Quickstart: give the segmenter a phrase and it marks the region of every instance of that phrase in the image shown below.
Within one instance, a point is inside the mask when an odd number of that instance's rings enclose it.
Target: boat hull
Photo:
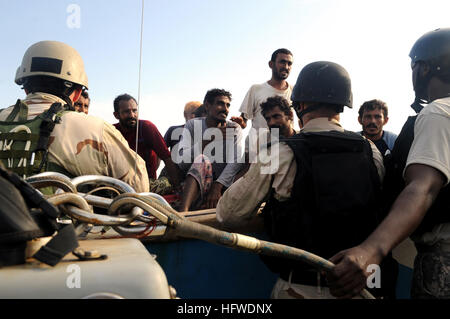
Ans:
[[[184,239],[174,242],[160,243],[154,242],[144,243],[150,253],[157,255],[156,260],[164,270],[170,285],[176,288],[178,298],[237,298],[255,298],[262,299],[269,298],[273,287],[278,277],[268,269],[257,254],[250,253],[193,239]],[[249,235],[257,237],[253,233]]]

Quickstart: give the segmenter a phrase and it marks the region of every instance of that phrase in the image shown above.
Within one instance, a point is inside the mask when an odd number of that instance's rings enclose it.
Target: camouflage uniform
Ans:
[[[108,176],[122,180],[130,185],[138,192],[149,192],[149,183],[144,160],[128,147],[128,144],[121,134],[110,124],[96,117],[76,112],[67,112],[63,114],[61,123],[56,125],[49,139],[49,150],[48,161],[61,167],[73,176],[90,175],[101,175]],[[33,119],[38,115],[45,111],[55,102],[66,104],[63,100],[53,95],[45,93],[34,93],[27,96],[23,102],[28,105],[28,120]],[[11,112],[13,107],[10,107],[1,111],[0,116],[0,121],[4,121]]]

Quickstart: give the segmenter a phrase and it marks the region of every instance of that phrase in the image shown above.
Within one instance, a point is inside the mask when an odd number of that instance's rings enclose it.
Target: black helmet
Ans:
[[[291,100],[294,102],[311,102],[344,105],[352,109],[352,100],[351,81],[348,72],[340,65],[332,62],[324,61],[318,61],[306,65],[301,71],[292,92]]]
[[[412,65],[420,61],[422,61],[429,65],[433,74],[448,74],[450,71],[450,28],[441,28],[427,33],[418,39],[413,46],[410,52],[411,61]]]
[[[412,69],[418,63],[422,62],[430,68],[430,71],[424,76],[417,76],[415,79],[414,88],[416,95],[416,100],[411,106],[417,113],[423,108],[419,103],[429,102],[426,92],[429,81],[433,76],[446,77],[448,80],[450,73],[450,28],[441,28],[427,33],[422,36],[416,41],[411,50],[409,55],[411,59],[411,63]]]

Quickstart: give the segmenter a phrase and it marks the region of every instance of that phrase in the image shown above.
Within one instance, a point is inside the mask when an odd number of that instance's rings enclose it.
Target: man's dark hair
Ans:
[[[362,118],[365,111],[371,111],[377,109],[378,109],[382,110],[385,118],[388,117],[388,108],[386,103],[378,99],[372,99],[374,100],[367,101],[362,104],[358,112],[360,117]]]
[[[225,96],[232,100],[232,96],[231,93],[222,89],[220,89],[214,88],[216,89],[212,89],[207,92],[204,98],[203,104],[207,103],[211,105],[212,104],[213,104],[216,97],[219,96]]]
[[[132,96],[128,94],[125,93],[125,94],[120,95],[116,97],[113,103],[114,105],[114,111],[118,113],[119,111],[119,103],[122,101],[128,101],[132,99],[137,103],[136,99]]]
[[[265,102],[261,103],[261,113],[265,118],[265,114],[274,108],[277,107],[286,115],[290,115],[291,111],[291,107],[289,103],[286,99],[281,96],[272,96],[274,97],[269,97]]]
[[[271,60],[273,62],[275,62],[278,54],[285,54],[293,56],[292,52],[287,49],[283,48],[281,48],[276,50],[272,53]]]
[[[88,92],[85,90],[83,90],[81,94],[81,96],[85,98],[90,100],[90,98]]]

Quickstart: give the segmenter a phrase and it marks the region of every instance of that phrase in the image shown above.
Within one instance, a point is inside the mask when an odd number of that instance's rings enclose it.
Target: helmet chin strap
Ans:
[[[295,110],[298,118],[299,118],[300,121],[302,126],[304,125],[303,121],[303,117],[304,115],[313,111],[317,109],[320,105],[321,104],[317,103],[311,105],[306,108],[305,108],[301,111]]]
[[[66,108],[69,110],[74,111],[75,111],[75,107],[74,109],[72,98],[71,100],[70,96],[75,90],[74,84],[70,82],[67,81],[63,83],[66,87],[62,94],[58,95],[66,102],[67,106]]]
[[[318,109],[323,105],[322,103],[318,102],[319,103],[312,104],[310,105],[306,108],[301,111],[295,108],[296,114],[300,121],[302,126],[304,125],[303,120],[303,116],[309,113]],[[344,106],[340,106],[342,107],[336,108],[336,112],[339,113],[343,112],[343,110]]]
[[[304,124],[303,121],[303,116],[308,113],[314,110],[311,108],[307,108],[309,109],[304,109],[304,110],[297,113],[297,115],[303,127]]]
[[[73,105],[73,103],[69,96],[68,96],[64,94],[61,94],[63,95],[58,96],[66,102],[67,106],[66,108],[69,110],[74,111],[75,111],[75,109]]]
[[[426,103],[426,101],[416,96],[415,100],[412,105],[411,103],[411,108],[418,114],[424,107],[425,106],[421,105]]]
[[[415,87],[414,92],[415,90],[415,99],[413,103],[411,104],[411,108],[418,114],[425,107],[421,104],[425,104],[429,103],[427,95],[427,90],[428,84],[433,76],[432,72],[428,72],[424,75],[421,75],[421,72],[419,71],[418,77],[416,80]],[[419,64],[421,65],[419,67],[423,68],[423,64]]]

